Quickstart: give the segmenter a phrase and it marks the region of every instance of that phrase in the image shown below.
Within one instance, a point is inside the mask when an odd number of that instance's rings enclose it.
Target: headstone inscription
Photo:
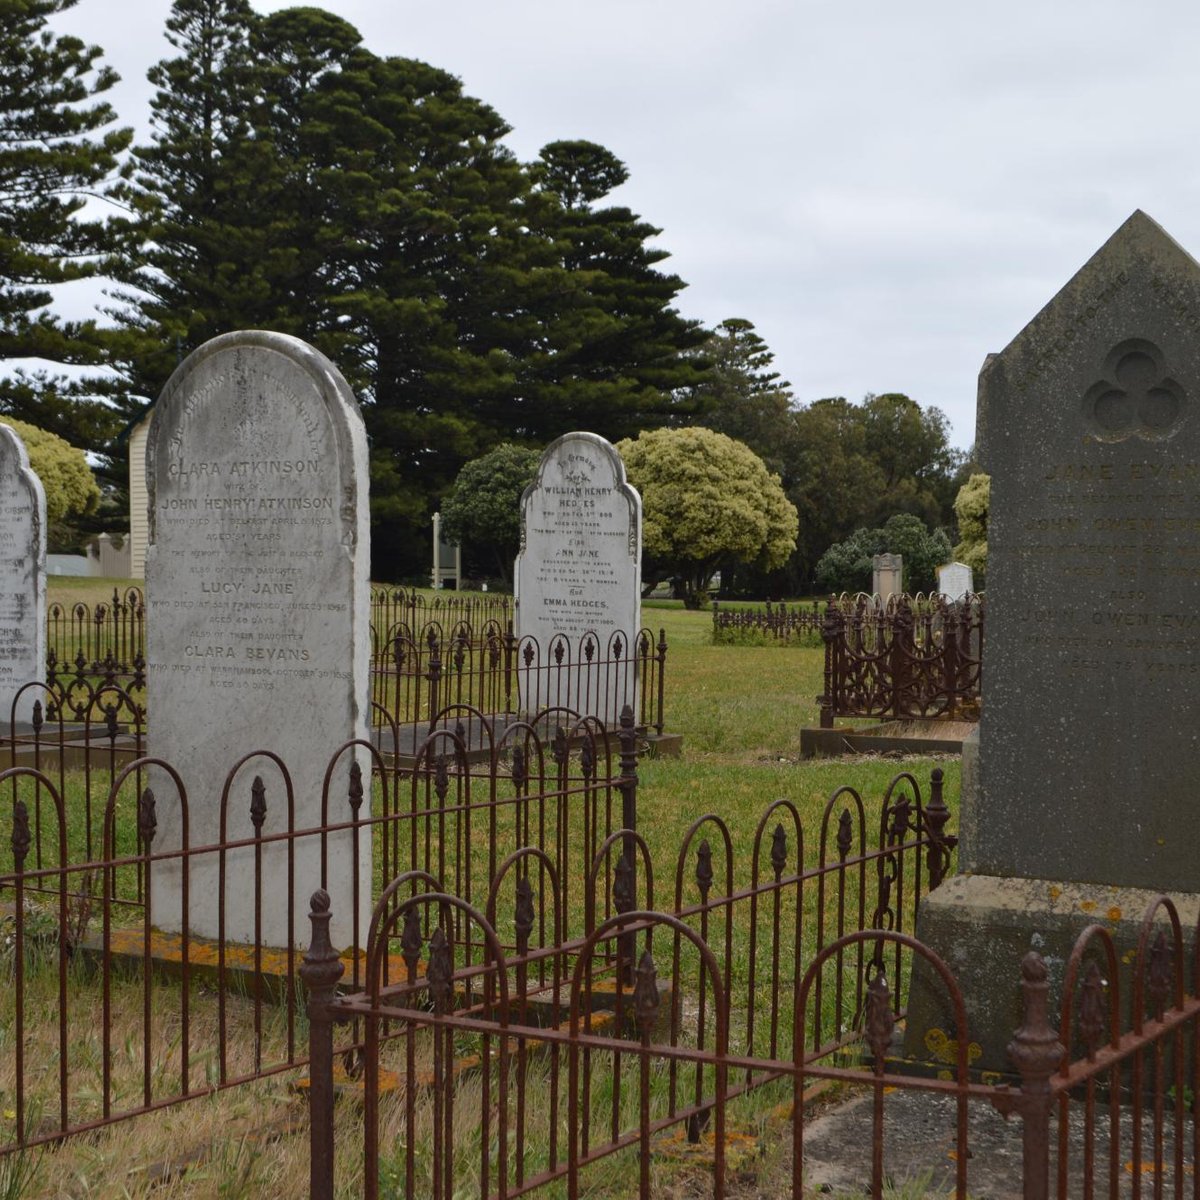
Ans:
[[[44,678],[46,658],[46,507],[42,483],[30,466],[24,443],[13,429],[0,423],[0,727],[7,728],[14,718],[18,724],[29,722],[35,701],[46,702],[39,688],[28,688],[21,694],[14,712],[13,702],[25,684]]]
[[[190,846],[218,841],[225,774],[245,755],[262,749],[279,755],[292,778],[295,830],[320,826],[324,772],[339,745],[368,735],[369,647],[367,449],[361,413],[344,379],[326,358],[296,338],[256,331],[220,336],[194,352],[171,377],[156,408],[148,448],[150,522],[147,561],[149,747],[180,772],[188,793]],[[287,921],[287,842],[262,845],[262,941],[281,946],[306,940],[302,917],[322,869],[320,838],[310,837],[295,842],[293,929]],[[287,830],[289,801],[279,770],[261,756],[248,763],[229,794],[225,839],[255,838],[251,778],[262,776],[267,806],[263,835]],[[356,865],[349,831],[330,835],[325,886],[331,894],[335,945],[351,944],[354,875],[370,880],[370,837],[360,835]],[[256,936],[254,846],[226,853],[225,937],[246,942]],[[190,872],[190,931],[198,936],[217,936],[220,902],[216,855],[193,857]],[[164,929],[180,928],[180,871],[177,861],[155,864],[152,899],[155,924]],[[179,809],[160,771],[155,849],[163,851],[183,844]],[[341,758],[330,796],[330,821],[348,820],[346,775],[355,757],[369,779],[369,764],[360,749]],[[359,887],[360,930],[364,930],[370,887]]]
[[[958,562],[952,562],[937,567],[938,589],[941,596],[949,602],[955,603],[963,599],[968,594],[974,592],[973,572],[971,566]]]
[[[977,437],[991,485],[986,689],[970,791],[964,788],[958,875],[929,896],[919,918],[919,935],[944,953],[967,993],[986,998],[970,1035],[983,1046],[983,1066],[1008,1067],[1004,1047],[1019,1019],[1019,997],[994,985],[1005,965],[1036,946],[1059,977],[1074,940],[1088,920],[1104,918],[1122,950],[1133,945],[1146,902],[1160,890],[1178,899],[1185,928],[1195,925],[1200,879],[1193,848],[1200,837],[1200,808],[1194,803],[1200,762],[1191,717],[1200,702],[1200,265],[1143,213],[1136,212],[1001,354],[989,357],[980,376]]]
[[[562,436],[545,448],[535,480],[525,489],[521,501],[521,547],[516,564],[516,631],[519,639],[535,639],[543,672],[549,671],[552,643],[561,634],[574,658],[582,655],[586,635],[595,635],[599,659],[609,662],[615,638],[622,658],[599,674],[582,693],[562,670],[545,678],[536,702],[540,708],[561,703],[612,724],[618,719],[623,705],[636,703],[637,672],[629,666],[641,624],[641,499],[626,479],[624,465],[613,445],[595,433],[577,432]],[[529,675],[522,677],[526,693],[535,690]],[[532,697],[523,695],[522,704],[528,705]]]
[[[886,553],[873,556],[872,562],[873,571],[872,592],[885,602],[890,596],[902,594],[903,559],[901,555]]]

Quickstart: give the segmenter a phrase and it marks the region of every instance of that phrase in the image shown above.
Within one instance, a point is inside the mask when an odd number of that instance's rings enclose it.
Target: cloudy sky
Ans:
[[[683,313],[711,325],[731,315],[753,320],[799,400],[899,390],[948,414],[955,443],[966,447],[974,436],[975,377],[986,353],[1003,347],[1135,207],[1145,209],[1188,249],[1200,254],[1200,7],[1191,0],[1026,0],[965,4],[960,0],[744,0],[738,5],[712,0],[329,0],[323,6],[355,24],[374,53],[417,57],[460,76],[467,91],[491,104],[513,128],[508,143],[524,159],[555,138],[584,138],[603,143],[627,163],[632,179],[614,196],[660,228],[669,266],[689,284],[678,301]],[[161,35],[170,0],[80,0],[55,26],[101,44],[124,80],[111,95],[124,122],[148,131],[147,67],[170,51]],[[60,303],[73,316],[94,299],[78,289]],[[261,12],[289,5],[255,0]]]

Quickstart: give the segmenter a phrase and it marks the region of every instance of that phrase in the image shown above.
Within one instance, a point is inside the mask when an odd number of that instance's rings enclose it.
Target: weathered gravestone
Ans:
[[[294,829],[308,829],[321,824],[322,781],[329,759],[344,741],[367,736],[369,653],[367,450],[361,414],[348,386],[328,359],[297,339],[273,333],[243,332],[216,338],[193,353],[171,377],[155,409],[148,449],[150,521],[147,560],[149,748],[179,771],[188,790],[190,845],[196,847],[218,841],[222,786],[239,757],[264,748],[281,756],[294,787]],[[307,898],[321,879],[320,841],[314,836],[297,842],[294,868],[295,928],[287,927],[287,843],[262,846],[262,941],[271,946],[306,941]],[[287,830],[287,796],[278,770],[260,757],[240,773],[229,800],[226,839],[254,838],[252,779],[260,774],[265,786],[264,836]],[[233,941],[254,939],[255,847],[228,852],[225,883],[225,935]],[[352,939],[352,838],[345,832],[329,837],[328,884],[339,946]],[[216,855],[194,857],[190,877],[190,929],[195,935],[217,936],[219,899]],[[180,872],[173,862],[154,865],[153,920],[163,929],[180,928]],[[180,846],[180,814],[167,779],[158,771],[156,851]],[[347,773],[355,756],[346,755],[330,796],[330,821],[349,820]],[[360,918],[370,895],[370,836],[359,837]]]
[[[31,468],[23,441],[11,427],[0,424],[0,723],[5,729],[13,718],[19,723],[29,722],[35,701],[46,702],[41,688],[29,688],[22,693],[14,713],[13,700],[25,684],[44,678],[46,655],[46,507],[42,483]]]
[[[627,480],[623,463],[614,446],[597,434],[578,432],[562,436],[545,449],[535,481],[526,488],[521,498],[521,549],[516,562],[516,631],[520,639],[535,639],[541,671],[521,671],[523,708],[565,705],[614,725],[624,704],[635,704],[637,680],[634,652],[640,627],[641,558],[641,499]],[[561,637],[574,671],[554,667],[555,640]],[[608,664],[600,668],[587,661],[588,634],[594,636],[595,660]]]
[[[1161,890],[1183,899],[1184,928],[1195,924],[1200,875],[1195,849],[1200,839],[1200,739],[1195,720],[1200,693],[1200,265],[1145,215],[1137,211],[1001,354],[990,357],[981,372],[977,437],[991,482],[986,678],[977,762],[965,762],[959,875],[930,896],[920,916],[919,933],[943,953],[979,1006],[971,1015],[984,1066],[1006,1069],[1005,1046],[1020,1020],[1014,965],[1031,946],[1041,950],[1058,978],[1075,937],[1090,920],[1101,920],[1129,947],[1148,899]]]
[[[938,592],[944,599],[952,603],[960,601],[968,594],[974,592],[973,572],[971,567],[958,561],[937,566]]]
[[[890,596],[902,594],[903,559],[901,555],[886,553],[873,556],[872,563],[873,572],[872,585],[872,593],[879,596],[882,601],[886,601]]]

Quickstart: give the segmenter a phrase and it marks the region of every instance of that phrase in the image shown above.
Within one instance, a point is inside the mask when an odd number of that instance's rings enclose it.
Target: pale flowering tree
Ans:
[[[796,546],[798,513],[784,493],[779,476],[770,472],[760,458],[742,443],[706,428],[690,428],[653,430],[617,444],[631,483],[639,490],[643,503],[643,580],[652,586],[659,579],[672,578],[687,607],[698,608],[706,601],[709,581],[720,568],[743,562],[769,571],[783,565]]]

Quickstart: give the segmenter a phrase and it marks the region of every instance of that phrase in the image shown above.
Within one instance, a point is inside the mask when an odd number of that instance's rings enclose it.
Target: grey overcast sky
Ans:
[[[1003,3],[955,0],[604,0],[329,0],[322,6],[355,24],[373,53],[419,58],[456,75],[514,128],[507,142],[525,160],[555,138],[585,138],[604,144],[626,162],[632,178],[614,197],[663,230],[658,243],[672,254],[666,265],[689,283],[677,302],[683,313],[711,325],[731,315],[753,320],[800,401],[898,390],[946,412],[960,447],[974,439],[975,378],[985,354],[1003,347],[1134,208],[1143,208],[1193,253],[1200,253],[1200,5],[1191,0],[1007,0]],[[111,96],[124,122],[148,133],[147,67],[170,52],[162,34],[170,0],[82,0],[54,25],[101,45],[123,79]],[[76,289],[59,307],[77,316],[93,299]],[[264,13],[290,5],[254,0]]]

